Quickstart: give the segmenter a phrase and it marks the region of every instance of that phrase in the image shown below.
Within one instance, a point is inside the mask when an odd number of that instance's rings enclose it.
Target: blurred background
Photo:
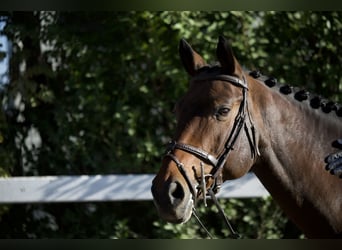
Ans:
[[[34,176],[55,175],[156,173],[160,166],[165,144],[173,134],[175,120],[172,111],[175,102],[186,90],[188,77],[183,69],[178,56],[178,42],[183,37],[209,62],[216,61],[215,52],[218,36],[223,35],[230,40],[236,57],[245,68],[260,70],[263,74],[276,77],[279,82],[301,87],[335,101],[341,100],[342,80],[341,76],[342,12],[139,12],[55,12],[36,11],[32,12],[0,12],[0,97],[1,101],[0,124],[0,176]],[[183,225],[173,225],[160,220],[152,201],[73,203],[45,204],[0,205],[0,238],[201,238],[206,236],[193,219]],[[244,238],[303,238],[303,236],[269,197],[248,199],[220,199],[221,203],[233,225]],[[211,232],[219,237],[225,237],[229,234],[215,207],[209,204],[209,208],[199,207],[200,213]]]

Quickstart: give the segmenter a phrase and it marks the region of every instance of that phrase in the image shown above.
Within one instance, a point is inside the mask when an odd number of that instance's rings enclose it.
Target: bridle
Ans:
[[[175,164],[186,181],[192,194],[193,202],[193,213],[198,222],[207,233],[210,238],[213,238],[200,220],[195,209],[196,203],[202,193],[205,206],[206,206],[206,196],[209,195],[216,205],[231,233],[234,238],[240,238],[239,234],[235,232],[223,210],[220,206],[215,195],[219,190],[222,183],[222,169],[226,162],[230,152],[234,150],[234,146],[243,128],[246,133],[251,150],[251,153],[253,160],[259,153],[256,140],[255,128],[248,109],[247,93],[248,89],[246,78],[243,75],[243,80],[231,75],[217,74],[219,75],[198,75],[192,78],[193,81],[220,80],[231,84],[242,89],[242,95],[243,97],[231,131],[224,145],[223,151],[216,157],[209,153],[199,148],[187,144],[174,141],[168,143],[165,157],[169,157]],[[181,150],[196,156],[213,167],[211,173],[207,175],[204,175],[203,162],[200,162],[201,172],[197,193],[190,180],[185,170],[184,166],[173,153],[175,149]],[[206,177],[212,178],[213,182],[207,190]],[[249,121],[249,126],[247,125],[247,121]]]

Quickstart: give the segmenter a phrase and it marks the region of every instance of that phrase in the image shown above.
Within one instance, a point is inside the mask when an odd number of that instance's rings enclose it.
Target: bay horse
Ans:
[[[187,92],[177,103],[175,109],[177,124],[175,134],[168,146],[159,171],[153,180],[151,189],[156,207],[161,218],[173,223],[185,223],[190,217],[198,199],[203,199],[210,192],[216,192],[222,182],[241,177],[250,171],[254,172],[279,206],[308,238],[342,238],[342,181],[325,170],[324,158],[331,153],[336,151],[331,144],[337,138],[342,138],[342,110],[336,105],[328,102],[303,90],[297,90],[287,85],[281,86],[275,78],[262,76],[258,71],[248,72],[242,69],[226,39],[220,35],[216,51],[218,65],[208,65],[202,57],[182,38],[179,45],[179,54],[184,67],[191,78]]]

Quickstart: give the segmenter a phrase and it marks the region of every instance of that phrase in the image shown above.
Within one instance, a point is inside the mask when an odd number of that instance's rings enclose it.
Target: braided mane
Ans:
[[[316,109],[321,109],[322,112],[327,114],[334,111],[338,117],[342,117],[342,106],[335,102],[326,99],[319,95],[312,94],[306,90],[291,86],[287,84],[281,85],[278,83],[276,78],[272,77],[265,76],[260,73],[260,71],[254,70],[249,72],[249,75],[256,79],[261,81],[265,83],[265,85],[271,88],[275,87],[279,87],[279,92],[285,95],[293,94],[294,99],[298,101],[298,102],[302,102],[308,100],[311,108]]]

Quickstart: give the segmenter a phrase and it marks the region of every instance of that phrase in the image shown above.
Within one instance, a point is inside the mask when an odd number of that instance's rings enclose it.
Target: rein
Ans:
[[[205,206],[207,206],[206,201],[206,196],[210,196],[219,211],[231,233],[234,238],[240,238],[239,234],[233,229],[228,219],[220,205],[215,195],[220,189],[222,182],[222,169],[226,162],[230,152],[234,149],[234,145],[239,137],[243,127],[245,131],[250,145],[252,158],[259,154],[258,148],[256,144],[255,128],[248,109],[247,94],[248,89],[247,82],[243,75],[243,80],[233,76],[220,74],[215,76],[205,75],[200,75],[193,77],[193,81],[220,80],[231,84],[242,89],[243,98],[240,104],[238,114],[236,115],[232,129],[224,145],[224,148],[221,154],[217,157],[199,148],[187,144],[171,141],[167,146],[165,157],[169,157],[175,164],[187,183],[191,192],[193,201],[193,214],[200,225],[206,232],[210,238],[214,238],[212,236],[198,217],[195,207],[198,199],[202,193]],[[209,164],[213,167],[211,173],[207,175],[204,174],[203,162],[200,162],[201,172],[197,193],[190,180],[185,170],[184,166],[173,153],[175,149],[181,150],[196,156]],[[212,178],[213,182],[207,190],[206,185],[206,177]],[[251,127],[247,127],[246,118],[248,118]]]

